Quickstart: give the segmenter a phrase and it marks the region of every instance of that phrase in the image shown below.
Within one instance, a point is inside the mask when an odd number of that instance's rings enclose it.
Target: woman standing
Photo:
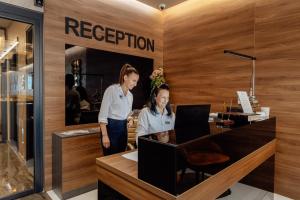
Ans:
[[[109,155],[121,152],[126,150],[127,142],[127,119],[132,109],[133,97],[132,93],[129,91],[136,86],[139,78],[139,74],[137,70],[129,64],[125,64],[121,69],[119,79],[119,84],[114,84],[110,86],[105,90],[100,110],[98,117],[98,121],[100,124],[102,139],[101,141],[104,155]]]
[[[143,108],[139,115],[138,120],[138,125],[136,130],[137,134],[136,143],[137,141],[138,136],[140,136],[155,133],[162,132],[174,129],[175,119],[175,114],[172,112],[171,107],[169,101],[169,88],[167,84],[163,84],[158,87],[155,88],[154,91],[151,96],[151,101],[149,107]]]

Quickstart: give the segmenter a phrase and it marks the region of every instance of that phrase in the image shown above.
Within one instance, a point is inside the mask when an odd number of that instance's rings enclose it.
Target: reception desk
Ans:
[[[201,199],[206,200],[215,199],[234,184],[240,182],[269,191],[273,192],[274,186],[274,157],[276,142],[275,136],[276,118],[271,118],[266,120],[232,129],[229,128],[221,129],[211,126],[209,133],[203,135],[197,138],[187,141],[182,140],[177,143],[176,136],[176,131],[169,132],[169,138],[159,141],[155,135],[150,135],[139,138],[139,163],[122,157],[123,153],[96,159],[97,166],[98,188],[100,194],[99,185],[105,184],[129,199]],[[213,171],[209,172],[209,177],[197,184],[193,184],[183,190],[178,187],[181,165],[178,161],[180,156],[178,150],[185,147],[194,148],[208,141],[213,142],[219,146],[225,154],[230,157],[229,162]]]
[[[57,132],[53,134],[53,181],[53,189],[58,196],[62,199],[66,199],[89,191],[95,189],[97,186],[97,179],[95,175],[96,171],[95,166],[95,158],[102,156],[102,150],[99,141],[99,127],[97,128],[92,128],[80,130],[73,130]]]

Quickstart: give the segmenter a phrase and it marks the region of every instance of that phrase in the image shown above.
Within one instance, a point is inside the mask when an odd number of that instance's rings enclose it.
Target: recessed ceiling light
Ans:
[[[159,7],[160,10],[164,10],[166,8],[166,4],[162,3],[160,3],[158,7]]]

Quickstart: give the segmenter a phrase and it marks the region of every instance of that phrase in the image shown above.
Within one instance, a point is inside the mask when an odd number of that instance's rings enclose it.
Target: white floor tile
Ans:
[[[275,193],[274,196],[274,200],[293,200],[287,197],[285,197]]]
[[[92,191],[79,195],[75,197],[70,198],[67,200],[97,200],[97,190],[92,190]],[[49,191],[47,193],[52,200],[60,200],[60,199],[53,190]]]
[[[51,191],[47,191],[47,193],[52,200],[60,200],[60,199],[53,190],[49,190]]]
[[[254,187],[239,183],[238,183],[231,187],[231,195],[227,196],[223,198],[219,198],[218,200],[291,200],[291,199],[280,195],[271,193]],[[97,200],[97,190],[92,190],[92,191],[85,193],[75,197],[68,199],[71,200]],[[47,192],[51,199],[54,200],[60,200],[60,199],[55,193],[53,190]]]
[[[85,193],[75,197],[68,199],[71,200],[97,200],[97,190],[92,190],[92,191]]]
[[[261,200],[274,200],[274,193],[268,192],[267,193],[263,199]]]
[[[285,197],[275,193],[276,194],[268,192],[267,195],[261,200],[293,200],[287,197]]]
[[[266,191],[256,188],[246,185],[239,183],[236,184],[230,188],[231,190],[231,195],[221,198],[218,199],[220,200],[262,200],[267,193]]]

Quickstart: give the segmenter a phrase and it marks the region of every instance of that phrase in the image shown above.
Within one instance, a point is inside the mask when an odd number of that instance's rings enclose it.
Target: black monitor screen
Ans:
[[[176,111],[175,129],[176,133],[176,139],[177,143],[179,143],[194,139],[210,133],[209,124],[208,122],[210,109],[210,104],[206,104],[208,105],[181,105],[177,106]]]

